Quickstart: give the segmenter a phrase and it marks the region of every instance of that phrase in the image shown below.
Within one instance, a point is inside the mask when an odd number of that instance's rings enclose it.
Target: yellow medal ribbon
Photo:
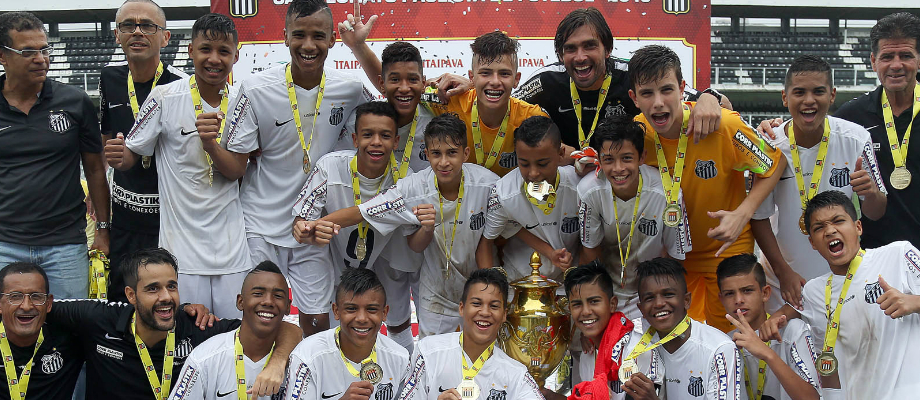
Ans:
[[[447,249],[446,253],[445,280],[449,276],[450,270],[452,251],[460,213],[464,194],[464,177],[461,170],[461,178],[454,216],[454,222],[449,242],[447,242],[447,235],[444,226],[446,222],[443,213],[443,196],[441,196],[437,180],[437,175],[434,175],[434,180],[435,186],[438,191],[439,201],[439,213],[441,216],[441,232]]]
[[[351,363],[346,357],[341,349],[340,340],[339,342],[340,327],[336,327],[335,334],[335,338],[337,347],[339,351],[341,357],[349,373],[355,377],[359,377],[360,373]],[[377,364],[376,343],[370,354],[366,359],[362,360],[359,364],[364,364],[370,362]]]
[[[545,203],[531,196],[526,189],[528,183],[524,182],[522,186],[522,191],[530,203],[537,207],[546,215],[551,214],[556,202],[556,193],[554,189],[559,187],[560,174],[557,171],[555,183],[547,197]]]
[[[288,96],[294,120],[301,145],[304,153],[305,161],[309,160],[309,152],[311,148],[313,138],[317,119],[324,94],[326,79],[325,73],[323,73],[319,87],[316,100],[310,137],[305,141],[303,130],[303,125],[301,120],[301,116],[298,110],[298,102],[295,90],[291,69],[291,64],[288,64],[285,73]]]
[[[190,90],[196,118],[203,113],[203,102],[198,87],[195,74],[193,74],[189,79]],[[221,134],[224,130],[225,125],[227,120],[226,116],[229,100],[228,95],[229,89],[225,86],[221,93],[220,111],[224,116],[221,120],[219,131],[216,141],[219,145],[221,140]],[[205,152],[206,157],[209,168],[209,185],[213,184],[213,162],[209,154]]]
[[[864,251],[861,248],[855,258],[850,262],[841,292],[836,306],[832,312],[831,307],[831,295],[832,289],[833,273],[828,277],[825,289],[825,299],[827,316],[828,320],[823,348],[823,352],[829,353],[833,353],[839,331],[840,317],[840,312],[853,277],[863,259]]]
[[[419,118],[419,113],[417,108],[410,127],[409,134],[401,161],[397,164],[395,156],[392,152],[391,155],[391,163],[390,167],[394,181],[394,184],[400,179],[405,177],[408,172],[409,162],[413,149],[417,125]]]
[[[758,384],[756,392],[756,398],[750,380],[746,361],[744,364],[744,375],[746,387],[748,394],[748,398],[751,400],[762,400],[765,385],[766,371],[766,360],[758,360]],[[770,347],[770,342],[768,341],[763,343]],[[767,312],[767,320],[771,317]],[[742,354],[744,351],[742,348],[741,350]]]
[[[511,106],[509,101],[508,110],[507,110],[498,132],[493,141],[490,152],[484,162],[483,146],[478,109],[478,99],[474,99],[471,112],[471,125],[477,164],[481,165],[488,169],[491,169],[499,155],[506,135],[510,118]]]
[[[127,86],[129,101],[133,116],[135,119],[139,111],[139,105],[132,73],[128,69]],[[152,82],[151,91],[155,88],[159,79],[162,75],[164,71],[163,62],[159,63]]]
[[[804,212],[808,201],[816,195],[820,184],[826,157],[830,131],[829,120],[825,117],[824,124],[824,131],[821,139],[813,173],[810,184],[806,189],[804,181],[804,171],[801,164],[798,148],[796,144],[795,134],[793,130],[793,121],[789,120],[789,140],[795,176],[799,192],[801,203],[801,207]]]
[[[636,195],[634,209],[630,225],[627,248],[625,256],[624,255],[620,244],[622,240],[619,227],[618,212],[616,202],[616,198],[613,199],[615,224],[617,234],[619,255],[621,263],[620,282],[621,287],[625,287],[625,274],[628,259],[631,248],[632,240],[636,223],[643,184],[643,180],[640,172],[639,177],[639,182]]]
[[[886,130],[891,150],[893,163],[895,168],[904,167],[906,162],[912,125],[913,121],[920,112],[920,84],[915,83],[914,91],[913,114],[911,121],[908,125],[902,140],[898,141],[893,115],[886,91],[882,89],[881,103]]]
[[[610,85],[612,81],[612,74],[607,74],[599,92],[597,105],[594,119],[589,133],[586,136],[582,125],[582,103],[576,86],[570,77],[570,90],[574,111],[576,115],[577,121],[579,140],[579,147],[582,148],[588,147],[589,143],[598,123],[601,113],[601,109],[607,96]]]
[[[678,201],[680,190],[681,180],[684,169],[688,139],[686,131],[690,115],[690,107],[684,103],[683,108],[683,120],[675,158],[675,164],[672,177],[660,140],[657,133],[652,135],[655,141],[656,151],[662,183],[664,187],[667,200],[669,206],[678,205]]]
[[[624,363],[629,360],[634,360],[644,353],[652,350],[672,340],[682,334],[690,328],[690,319],[687,314],[684,318],[672,331],[655,343],[650,345],[651,340],[655,332],[654,328],[650,328],[644,333],[639,342],[629,355],[624,359]]]
[[[353,156],[350,162],[350,170],[352,178],[352,185],[354,197],[354,203],[357,208],[361,203],[360,184],[357,167],[357,156]],[[356,246],[356,253],[360,252],[357,249],[362,246],[366,249],[366,238],[369,227],[366,222],[360,222],[358,225],[359,240]],[[377,192],[379,194],[385,177],[380,177],[381,181],[378,185]],[[363,260],[366,255],[361,251],[362,254],[356,254],[359,259]],[[391,158],[391,168],[394,161]]]
[[[237,382],[237,396],[239,400],[248,400],[247,392],[248,388],[247,385],[243,349],[242,345],[239,338],[240,328],[235,331],[234,338],[235,371]],[[266,363],[271,359],[274,347],[274,343],[266,358]]]
[[[25,400],[34,359],[44,340],[43,331],[40,330],[32,356],[24,367],[21,376],[17,377],[16,373],[16,369],[4,324],[0,323],[0,351],[2,351],[3,363],[7,380],[10,396],[14,400]]]
[[[173,365],[173,361],[175,354],[175,328],[171,329],[167,334],[164,352],[164,356],[162,376],[162,382],[158,378],[146,345],[139,337],[136,330],[136,313],[132,316],[131,325],[131,329],[135,342],[151,388],[157,400],[164,400],[168,395],[170,390],[171,384]]]
[[[493,355],[495,343],[491,343],[485,351],[474,361],[472,366],[469,365],[466,359],[463,355],[465,352],[463,349],[463,333],[461,332],[460,336],[461,356],[463,369],[462,374],[464,380],[473,380],[481,370],[484,363]]]

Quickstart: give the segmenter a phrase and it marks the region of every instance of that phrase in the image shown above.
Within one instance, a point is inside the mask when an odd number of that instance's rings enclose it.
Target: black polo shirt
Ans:
[[[151,157],[149,168],[145,168],[140,161],[127,171],[114,170],[111,198],[112,196],[112,224],[119,229],[156,235],[159,229],[159,200],[155,157]],[[114,136],[120,132],[127,135],[133,125],[135,120],[130,103],[127,87],[128,66],[126,61],[108,65],[102,69],[99,87],[101,98],[100,103],[102,134]],[[163,85],[188,76],[171,66],[166,66],[157,84]],[[142,105],[152,88],[152,80],[135,84],[138,107]]]
[[[80,339],[87,362],[86,400],[152,400],[153,394],[130,328],[131,318],[135,310],[131,304],[115,302],[110,303],[94,300],[57,300],[48,316],[49,320],[74,332]],[[194,325],[194,319],[179,311],[176,317],[175,336],[175,356],[173,364],[173,378],[171,385],[175,384],[187,357],[195,347],[214,335],[231,331],[241,326],[240,320],[223,319],[203,331]],[[147,347],[158,377],[162,377],[162,371],[165,340]]]
[[[873,221],[865,217],[861,219],[864,231],[861,240],[864,248],[876,248],[900,240],[910,241],[915,247],[920,247],[920,152],[915,139],[911,141],[907,156],[906,165],[913,178],[911,184],[903,190],[894,189],[890,184],[890,176],[894,166],[881,106],[882,85],[876,89],[847,102],[835,112],[834,116],[856,123],[866,128],[870,133],[883,181],[888,189],[886,213],[880,220]],[[912,133],[920,132],[920,117],[911,122],[913,114],[911,107],[894,118],[898,141],[902,140],[908,126],[912,123]]]
[[[72,398],[76,382],[84,362],[82,350],[78,339],[71,333],[52,323],[46,323],[42,328],[44,340],[34,358],[27,390],[26,400],[68,400]],[[33,357],[34,345],[26,347],[19,347],[10,342],[10,347],[17,370],[16,375],[20,377],[27,362]],[[7,400],[11,398],[8,387],[0,389],[0,400]],[[5,377],[5,367],[0,361],[0,376]]]
[[[89,97],[82,89],[46,79],[36,102],[27,114],[11,106],[4,96],[0,95],[0,242],[39,246],[86,243],[84,194],[80,180],[81,153],[101,153],[102,147],[96,109]],[[0,77],[0,90],[5,85],[7,74]]]

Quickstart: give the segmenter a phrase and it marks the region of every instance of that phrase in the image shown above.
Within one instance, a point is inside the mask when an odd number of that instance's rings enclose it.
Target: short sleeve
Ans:
[[[905,244],[902,248],[904,252],[904,257],[901,257],[901,279],[903,279],[902,287],[894,287],[906,294],[916,295],[920,294],[920,250],[907,242],[901,242]],[[886,278],[886,282],[894,286],[894,283]]]
[[[102,150],[102,141],[100,127],[96,108],[89,96],[82,92],[80,92],[82,96],[82,103],[80,119],[80,153],[100,153]]]
[[[403,383],[398,399],[401,400],[427,400],[427,384],[425,358],[420,352],[419,346],[417,344],[415,349],[411,358],[410,357],[409,371]]]
[[[319,378],[318,373],[313,366],[309,365],[306,361],[301,359],[297,354],[293,353],[289,356],[287,383],[287,399],[316,399],[320,397],[320,393],[317,389],[319,388]]]
[[[125,137],[125,144],[132,152],[144,156],[153,156],[162,128],[161,121],[168,120],[165,114],[164,100],[162,94],[161,88],[159,87],[154,89],[143,104],[137,115],[134,125]]]
[[[527,372],[525,370],[523,379],[516,380],[515,387],[512,389],[511,398],[517,400],[545,400],[539,389],[539,387],[532,376]]]
[[[710,369],[710,373],[708,381],[708,387],[706,399],[713,400],[739,400],[744,394],[744,385],[742,361],[740,354],[736,346],[730,342],[726,342],[716,348],[709,363]]]
[[[167,400],[199,399],[203,399],[207,398],[206,394],[208,382],[208,377],[207,370],[201,366],[193,349],[192,354],[187,359],[177,379],[174,379],[175,384]]]
[[[810,384],[820,393],[821,390],[819,377],[815,368],[815,363],[817,359],[817,355],[811,330],[809,325],[800,320],[791,320],[784,331],[792,334],[787,338],[792,340],[791,345],[788,349],[789,354],[784,355],[788,366],[801,378]],[[788,331],[794,328],[795,330],[791,332]]]
[[[774,187],[774,191],[771,191],[768,195],[755,211],[754,215],[752,217],[753,220],[761,220],[770,218],[776,212],[775,193],[776,189]]]
[[[398,228],[406,225],[419,226],[420,224],[417,217],[413,214],[410,208],[406,203],[404,193],[410,190],[412,179],[401,179],[396,186],[358,206],[363,217],[375,230],[384,235],[388,235]]]
[[[241,86],[238,94],[232,103],[230,108],[231,112],[223,132],[222,141],[227,143],[227,150],[240,154],[252,152],[259,148],[258,140],[259,132],[259,125],[257,116],[254,111],[246,83],[244,82]]]
[[[114,130],[112,118],[109,112],[108,101],[106,94],[105,83],[105,79],[101,77],[99,83],[100,105],[99,111],[101,126],[101,133],[107,135],[112,135]]]
[[[881,172],[874,152],[872,143],[870,138],[863,144],[861,153],[862,159],[862,167],[869,175],[873,182],[881,193],[887,194],[888,193],[882,178]],[[868,132],[867,132],[865,137],[869,137]]]
[[[326,202],[327,181],[328,179],[325,169],[320,168],[321,163],[313,168],[304,185],[293,207],[292,212],[292,216],[298,216],[307,220],[316,220],[322,217]]]
[[[770,177],[775,171],[782,153],[778,148],[762,137],[743,121],[738,113],[722,109],[722,124],[731,141],[730,148],[734,151],[732,168],[738,171],[748,170],[762,177]]]
[[[587,248],[596,248],[601,245],[604,237],[604,225],[601,213],[601,208],[595,204],[590,193],[585,194],[579,193],[578,215],[580,228],[580,238],[581,244]]]
[[[492,186],[488,200],[486,225],[482,235],[487,239],[494,239],[501,235],[507,238],[512,236],[520,230],[520,225],[513,222],[505,210],[498,193],[496,186]]]

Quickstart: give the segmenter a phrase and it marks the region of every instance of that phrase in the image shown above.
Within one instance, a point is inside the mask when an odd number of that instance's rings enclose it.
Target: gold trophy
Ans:
[[[532,270],[531,274],[510,284],[514,289],[514,296],[508,310],[507,319],[499,331],[499,344],[503,351],[526,366],[539,385],[543,387],[546,379],[555,369],[564,358],[572,336],[572,328],[564,303],[566,299],[562,297],[558,303],[556,299],[556,290],[561,284],[540,275],[539,270],[541,266],[540,255],[534,251],[530,263]]]

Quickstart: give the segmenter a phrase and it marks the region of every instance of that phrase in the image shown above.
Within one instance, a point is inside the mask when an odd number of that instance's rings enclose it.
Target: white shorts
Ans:
[[[396,270],[390,267],[388,260],[379,257],[375,262],[373,268],[375,273],[385,289],[389,311],[387,317],[388,325],[397,326],[402,324],[409,320],[411,316],[411,289],[418,288],[419,276],[419,271],[412,273]]]
[[[419,327],[419,340],[428,336],[456,332],[459,331],[462,323],[462,318],[458,316],[450,316],[431,312],[421,307],[416,308]]]
[[[222,319],[228,318],[237,319],[242,319],[242,311],[238,310],[236,306],[237,295],[241,293],[242,285],[248,271],[222,275],[195,275],[179,273],[179,293],[180,299],[183,303],[202,304],[218,317]]]
[[[292,290],[292,304],[303,314],[325,314],[331,312],[331,304],[334,296],[333,283],[333,268],[330,261],[328,246],[307,246],[290,248],[274,245],[267,242],[261,237],[249,237],[247,240],[254,267],[263,261],[269,260],[277,265],[288,280]]]

